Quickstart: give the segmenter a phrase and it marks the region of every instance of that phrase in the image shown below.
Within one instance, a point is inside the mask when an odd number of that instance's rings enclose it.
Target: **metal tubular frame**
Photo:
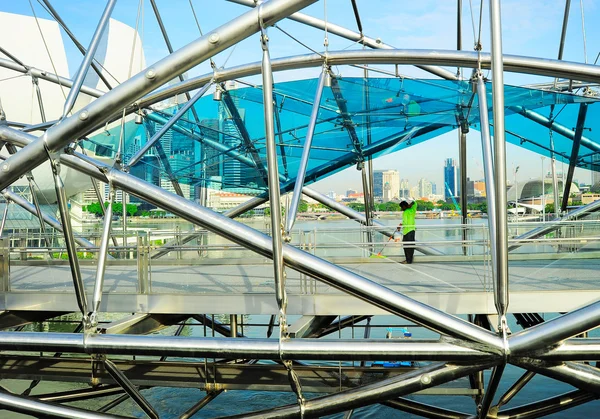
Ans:
[[[459,157],[460,179],[460,194],[461,216],[461,224],[466,225],[468,221],[468,202],[467,179],[467,137],[466,132],[461,125],[458,131],[459,133]],[[467,242],[468,236],[468,231],[465,227],[462,232],[463,241]],[[467,255],[467,247],[463,245],[463,254]]]
[[[135,355],[184,357],[195,358],[220,358],[237,359],[242,358],[275,360],[284,359],[361,361],[378,360],[437,361],[460,362],[476,361],[486,362],[496,360],[498,356],[475,348],[467,341],[429,340],[409,341],[399,343],[389,340],[373,339],[361,340],[287,339],[280,342],[274,339],[206,338],[179,337],[156,335],[120,335],[56,333],[51,334],[32,332],[0,332],[0,350],[16,350],[32,352],[47,351],[104,355]]]
[[[282,242],[279,194],[295,183],[295,203],[288,229],[292,227],[301,192],[325,199],[304,186],[304,177],[310,182],[333,168],[361,162],[387,146],[430,131],[421,129],[405,132],[363,147],[358,139],[336,80],[332,80],[334,96],[356,152],[306,172],[310,142],[319,110],[316,96],[300,171],[294,180],[278,174],[273,110],[272,71],[324,65],[320,54],[270,60],[265,28],[315,0],[271,0],[174,53],[155,3],[151,1],[171,55],[106,94],[83,86],[81,82],[93,60],[95,48],[116,0],[109,0],[74,82],[22,64],[0,59],[0,66],[31,74],[35,85],[38,77],[58,84],[72,86],[60,125],[53,121],[25,129],[50,129],[39,138],[0,125],[0,137],[23,148],[4,162],[0,174],[0,189],[5,187],[46,160],[51,159],[62,225],[7,189],[2,192],[8,201],[0,232],[4,226],[9,202],[14,201],[56,228],[63,227],[78,305],[86,321],[88,310],[59,166],[60,162],[85,174],[113,185],[264,256],[273,258],[278,303],[285,316],[285,265],[402,317],[425,326],[443,335],[438,341],[413,341],[285,339],[188,338],[157,336],[0,332],[0,350],[39,351],[43,350],[100,355],[144,355],[285,360],[424,360],[441,362],[395,377],[348,391],[245,417],[279,417],[287,415],[325,415],[379,402],[437,417],[466,417],[462,413],[390,399],[494,367],[488,390],[481,404],[480,416],[486,418],[507,361],[529,370],[501,397],[490,413],[499,417],[536,417],[592,400],[600,393],[600,369],[573,361],[598,359],[600,341],[593,339],[568,339],[600,325],[600,303],[596,303],[507,337],[505,318],[508,304],[506,208],[506,181],[504,125],[503,74],[505,70],[600,82],[600,70],[595,66],[502,55],[499,0],[491,0],[492,55],[459,52],[437,52],[402,50],[329,52],[326,65],[363,63],[414,64],[448,79],[458,80],[461,67],[492,68],[495,130],[495,154],[491,152],[485,84],[479,70],[477,79],[487,183],[495,187],[488,193],[496,286],[495,303],[500,319],[500,336],[430,307]],[[69,143],[109,121],[173,95],[197,88],[202,81],[205,86],[168,122],[158,114],[147,115],[149,120],[164,121],[170,128],[259,170],[268,184],[272,216],[272,238],[203,207],[70,149],[69,154],[55,154]],[[264,167],[229,94],[224,95],[250,157],[179,126],[176,122],[208,88],[210,80],[216,82],[262,72],[268,171]],[[213,74],[183,81],[182,72],[258,31],[262,32],[263,62],[229,69],[215,69]],[[537,372],[584,389],[538,403],[498,412]],[[523,107],[515,111],[574,141],[568,180],[570,184],[580,145],[600,152],[600,145],[582,136],[587,104],[582,103],[575,132]],[[16,411],[60,417],[107,417],[103,415],[0,393],[0,404]],[[373,48],[391,48],[374,40],[300,13],[289,17],[356,41]],[[97,312],[101,297],[103,272],[106,262],[111,215],[110,208],[106,213],[93,301],[93,313]],[[111,360],[103,360],[106,370],[151,417],[159,416]],[[465,132],[460,132],[462,208],[466,217],[466,179]],[[72,116],[65,118],[80,92],[100,98]],[[599,202],[528,235],[538,235],[560,226],[561,222],[600,208]],[[265,200],[259,197],[227,213],[232,217]],[[345,209],[345,214],[370,226],[369,203],[364,216]],[[185,413],[191,415],[220,393],[215,390]],[[180,84],[149,93],[174,76],[180,76]],[[457,49],[461,49],[461,4],[458,0]],[[567,1],[559,54],[561,60],[570,1]],[[62,395],[67,398],[91,397],[102,389]],[[456,75],[429,65],[444,65],[460,67]],[[365,200],[371,200],[369,182],[363,165]],[[41,117],[45,119],[41,94],[37,88]],[[238,336],[235,315],[229,333]],[[249,6],[247,0],[232,0]],[[160,131],[149,142],[158,141]],[[174,177],[166,161],[165,170]]]
[[[275,139],[273,96],[273,79],[269,49],[269,41],[262,17],[262,5],[259,9],[259,21],[261,28],[263,101],[265,124],[265,131],[268,177],[268,185],[270,208],[271,230],[275,293],[280,316],[280,324],[282,336],[287,325],[286,321],[287,298],[285,286],[285,267],[283,255],[282,238],[283,231],[280,197],[280,190],[277,155]],[[257,155],[254,159],[258,167],[263,165]],[[245,139],[243,132],[247,133],[244,126],[244,130],[239,130]],[[232,101],[228,107],[235,106]],[[236,108],[236,113],[240,122],[239,115]],[[231,99],[227,93],[226,97]],[[253,155],[256,151],[254,148]]]
[[[4,169],[0,175],[0,189],[4,189],[22,175],[38,166],[47,159],[46,149],[53,153],[65,146],[74,138],[79,138],[92,126],[101,125],[108,121],[117,112],[169,80],[176,74],[181,74],[211,56],[229,47],[259,30],[256,10],[251,10],[216,29],[156,63],[143,72],[133,77],[91,103],[83,109],[48,129],[43,137],[7,159],[3,164]],[[316,1],[312,0],[293,1],[289,0],[271,0],[263,5],[263,17],[265,24],[270,25],[290,14]]]
[[[331,395],[307,400],[304,404],[304,408],[301,413],[300,405],[293,405],[287,406],[268,411],[255,412],[241,416],[229,416],[228,419],[241,418],[269,418],[296,417],[302,415],[309,417],[317,417],[345,411],[351,409],[365,406],[408,394],[430,387],[433,383],[440,384],[453,380],[490,366],[490,364],[460,365],[446,365],[442,363],[436,363],[399,376]]]
[[[57,199],[68,256],[77,303],[81,312],[85,319],[87,319],[88,310],[87,299],[79,265],[75,243],[64,185],[60,173],[60,161],[55,161],[53,156],[51,163],[55,186]]]
[[[94,288],[91,320],[92,324],[96,323],[96,318],[100,305],[101,301],[106,265],[106,261],[108,254],[108,249],[110,237],[112,217],[112,209],[115,197],[115,191],[109,183],[109,197],[108,206],[105,211],[104,218],[103,228],[98,258],[98,262]]]
[[[103,363],[105,369],[112,377],[125,391],[140,408],[152,419],[159,419],[159,415],[149,402],[144,398],[138,390],[117,367],[114,363],[106,359]]]
[[[439,311],[362,277],[289,245],[283,245],[283,254],[286,265],[298,271],[314,277],[384,309],[428,327],[438,332],[489,345],[491,351],[503,351],[502,340],[492,333],[458,318]],[[106,182],[108,176],[113,181],[113,185],[173,213],[183,218],[208,229],[262,255],[272,258],[272,244],[270,238],[249,227],[207,209],[140,179],[99,162],[94,166],[86,162],[94,160],[71,150],[72,156],[64,156],[63,160],[69,166]],[[32,141],[31,135],[15,131],[14,137],[22,141],[25,137]],[[1,134],[10,141],[11,129],[4,129]]]
[[[7,393],[0,390],[0,406],[15,412],[18,412],[39,417],[56,418],[85,419],[113,419],[121,416],[117,416],[94,412],[87,410],[40,401],[30,398]]]
[[[488,104],[487,103],[487,93],[486,84],[480,71],[476,75],[476,89],[479,103],[480,127],[482,145],[483,163],[485,179],[486,197],[487,205],[490,210],[488,210],[488,229],[490,237],[490,251],[492,263],[492,278],[496,278],[496,274],[498,271],[498,256],[496,248],[498,244],[496,236],[499,232],[495,209],[497,205],[496,200],[496,185],[490,180],[494,178],[494,163],[492,151],[492,142],[490,132]]]
[[[502,40],[501,27],[500,4],[499,0],[490,0],[491,52],[492,88],[494,131],[494,175],[496,206],[490,210],[496,212],[497,227],[496,243],[497,241],[496,254],[497,271],[495,272],[496,288],[494,294],[495,303],[498,313],[501,318],[505,316],[509,302],[508,279],[508,241],[506,184],[506,153],[504,115],[504,94]]]
[[[309,123],[307,128],[304,146],[299,166],[297,175],[295,179],[295,184],[291,202],[286,219],[285,230],[288,236],[294,224],[304,184],[304,180],[308,163],[313,136],[317,121],[324,84],[328,69],[324,65],[322,71],[319,77],[315,94]]]
[[[587,103],[580,104],[574,138],[573,136],[573,145],[571,153],[569,166],[566,180],[563,186],[563,194],[561,208],[562,212],[566,211],[567,207],[575,168],[577,164],[582,136],[587,113],[588,105]]]
[[[375,49],[393,49],[395,48],[384,43],[379,39],[375,39],[365,36],[362,32],[358,33],[341,26],[312,17],[303,13],[297,12],[287,17],[290,19],[318,29],[323,30],[341,37],[361,44],[367,47]],[[450,80],[459,80],[456,75],[445,69],[428,65],[421,65],[417,64],[416,67],[442,78]],[[251,0],[227,0],[235,3],[254,8],[256,4]]]
[[[191,109],[194,105],[209,89],[212,85],[211,83],[207,83],[182,107],[162,126],[158,132],[154,133],[150,139],[144,145],[129,161],[127,164],[130,167],[136,164],[152,146],[161,139],[164,134],[183,116]]]
[[[65,101],[62,119],[64,119],[71,111],[74,105],[91,63],[92,63],[96,50],[100,43],[103,34],[109,22],[111,14],[116,4],[116,0],[107,0],[107,3],[96,29],[86,53],[74,79],[73,84]]]
[[[50,14],[63,29],[75,45],[80,52],[85,56],[86,52],[85,47],[79,42],[63,20],[48,0],[42,0],[47,10]],[[91,66],[94,70],[98,76],[109,90],[113,88],[111,85],[103,74],[102,71],[94,61],[92,61]]]
[[[256,167],[262,179],[265,183],[268,183],[268,178],[267,171],[252,140],[232,98],[228,91],[222,86],[221,88],[223,92],[222,97],[222,101],[230,115],[232,120],[236,127],[240,135],[244,147],[250,155],[255,167]]]
[[[156,18],[164,40],[170,55],[174,51],[169,38],[165,27],[160,14],[155,0],[150,0],[151,5]],[[192,114],[196,123],[199,123],[200,121],[195,108],[192,108]],[[185,95],[188,102],[192,100],[188,91]],[[185,80],[182,74],[178,75],[179,80],[183,82]]]
[[[408,413],[432,419],[468,419],[472,417],[471,415],[455,411],[444,409],[418,402],[417,401],[404,398],[397,398],[380,403],[382,404]]]

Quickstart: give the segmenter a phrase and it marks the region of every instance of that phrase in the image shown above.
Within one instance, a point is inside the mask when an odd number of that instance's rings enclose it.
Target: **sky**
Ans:
[[[395,1],[387,0],[357,0],[364,34],[398,48],[452,50],[457,49],[456,22],[456,1],[448,0]],[[501,0],[503,53],[556,59],[558,52],[565,2],[561,0]],[[201,30],[205,33],[247,11],[247,7],[222,0],[156,0],[174,48],[178,49],[197,38],[200,34],[189,2],[194,8]],[[443,165],[446,158],[458,158],[458,133],[451,132],[429,141],[374,160],[374,169],[395,169],[413,185],[422,177],[438,184],[438,191],[443,184]],[[563,60],[593,63],[600,51],[600,14],[599,0],[572,0]],[[137,28],[143,41],[146,62],[150,64],[166,56],[168,52],[148,0],[119,0],[111,17]],[[309,48],[324,52],[325,32],[286,19],[277,25],[305,45],[302,45],[276,28],[269,29],[271,58],[310,53]],[[52,4],[83,45],[88,45],[106,2],[98,0],[51,0]],[[355,31],[357,27],[350,0],[323,0],[304,9],[303,13],[341,25]],[[509,183],[514,180],[514,168],[519,166],[518,182],[538,177],[542,174],[542,161],[538,155],[507,143],[507,170]],[[213,58],[218,66],[228,67],[261,60],[259,37],[255,35]],[[462,48],[471,52],[479,30],[480,0],[463,0]],[[318,191],[343,193],[347,189],[361,189],[360,173],[352,167],[313,185]],[[471,179],[482,179],[480,136],[478,131],[471,130],[467,137],[468,174]],[[32,15],[31,4],[39,18],[50,18],[36,0],[6,1],[0,1],[0,11]],[[319,68],[275,73],[275,82],[317,77]],[[81,55],[63,32],[71,76],[75,73],[81,61]],[[484,0],[481,33],[483,52],[490,51],[488,0]],[[505,73],[505,84],[518,85],[549,81],[542,77]],[[361,49],[359,44],[328,34],[328,50]],[[411,66],[399,66],[399,73],[410,77],[435,78],[430,74]],[[333,71],[346,76],[362,76],[362,70],[341,66]],[[189,77],[211,72],[209,63],[203,63],[188,72]],[[574,178],[583,183],[590,183],[590,172],[577,169]],[[248,81],[260,84],[260,77],[251,77]],[[550,167],[546,158],[545,171]],[[558,162],[559,172],[563,165]]]

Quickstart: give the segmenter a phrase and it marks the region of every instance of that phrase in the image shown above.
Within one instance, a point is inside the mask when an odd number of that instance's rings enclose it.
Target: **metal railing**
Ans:
[[[417,260],[428,262],[467,262],[476,267],[484,290],[490,290],[491,267],[490,240],[486,223],[431,225],[418,223],[416,243],[405,243],[377,233],[382,227],[324,228],[300,229],[293,231],[290,244],[314,255],[339,263],[396,262],[403,257],[403,247],[415,245],[434,248],[442,252],[443,256],[421,256],[417,251]],[[163,275],[167,267],[189,267],[206,264],[221,265],[271,264],[269,260],[238,245],[207,231],[195,231],[196,239],[183,243],[190,232],[179,229],[173,230],[140,230],[128,232],[125,240],[122,234],[116,233],[118,246],[110,246],[108,251],[113,258],[108,263],[108,267],[128,267],[128,272],[137,276],[136,292],[144,294],[152,291],[152,274],[158,272]],[[510,255],[511,259],[558,259],[568,254],[570,258],[600,258],[600,220],[580,220],[562,223],[555,231],[534,239],[514,239],[524,232],[539,227],[541,223],[509,223],[509,246],[519,245]],[[44,266],[48,268],[46,276],[65,283],[64,289],[70,289],[68,271],[62,271],[61,267],[67,264],[65,245],[54,236],[38,234],[8,234],[0,240],[0,291],[10,291],[12,282],[19,283],[27,273],[22,268],[28,266]],[[78,255],[82,267],[88,276],[95,271],[98,257],[98,247],[86,248],[78,247]],[[299,281],[294,283],[294,292],[301,294],[316,294],[323,285],[307,275],[299,274]],[[159,248],[169,250],[168,254],[159,259],[151,259],[151,254]],[[42,244],[51,243],[51,247],[34,247],[18,245],[32,242]],[[93,243],[99,243],[99,234],[92,233],[86,237]],[[464,230],[468,240],[462,240]],[[368,241],[367,237],[373,237],[374,241]]]

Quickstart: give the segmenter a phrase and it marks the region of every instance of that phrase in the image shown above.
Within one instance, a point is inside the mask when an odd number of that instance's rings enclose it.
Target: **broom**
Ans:
[[[370,258],[386,258],[386,256],[383,256],[382,253],[385,248],[390,241],[394,238],[394,234],[392,234],[382,248],[377,254],[374,254],[370,255]],[[400,231],[401,228],[400,225],[397,227],[397,231]]]

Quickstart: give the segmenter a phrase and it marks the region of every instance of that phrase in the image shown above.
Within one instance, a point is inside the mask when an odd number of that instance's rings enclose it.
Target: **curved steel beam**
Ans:
[[[129,106],[135,101],[169,81],[175,76],[188,70],[220,52],[236,44],[260,30],[259,20],[266,25],[271,25],[285,17],[316,1],[317,0],[270,0],[263,3],[258,10],[254,9],[228,22],[155,63],[69,117],[47,130],[44,135],[3,162],[0,174],[0,190],[15,182],[22,174],[35,168],[48,159],[48,155],[59,151],[71,142],[89,133],[89,129],[107,122],[120,110]]]
[[[327,65],[378,64],[412,65],[421,64],[477,68],[478,64],[478,56],[477,52],[442,50],[436,50],[398,49],[396,50],[370,50],[330,51],[327,56]],[[600,83],[600,67],[591,65],[551,59],[511,55],[503,55],[504,71],[553,77],[570,78],[581,81]],[[220,69],[213,73],[202,75],[154,92],[139,100],[137,104],[141,107],[145,107],[190,90],[197,89],[214,77],[217,82],[221,82],[255,75],[260,73],[260,62],[256,62],[225,69]],[[306,68],[319,67],[323,66],[323,57],[318,54],[307,54],[276,59],[272,59],[272,71],[283,71]],[[481,53],[481,69],[491,69],[491,63],[490,54]]]

